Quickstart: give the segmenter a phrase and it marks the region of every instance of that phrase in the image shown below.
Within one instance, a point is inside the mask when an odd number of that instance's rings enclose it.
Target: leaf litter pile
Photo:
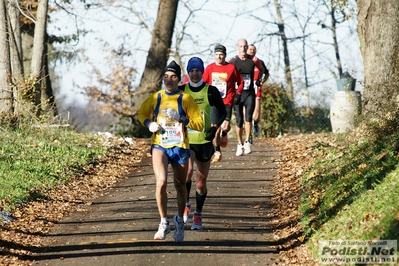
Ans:
[[[325,142],[329,141],[323,135],[309,134],[305,135],[300,135],[286,136],[279,138],[266,140],[279,149],[281,153],[280,158],[276,162],[278,170],[278,179],[275,185],[273,202],[279,217],[274,222],[275,227],[274,234],[274,239],[282,243],[279,247],[279,261],[275,264],[280,265],[303,265],[312,266],[318,264],[313,259],[310,251],[303,242],[302,227],[299,222],[300,218],[300,214],[298,208],[301,192],[301,178],[304,171],[317,156],[321,156],[321,153],[317,153],[313,152],[316,142]]]
[[[0,265],[35,265],[31,259],[35,253],[35,248],[39,248],[43,239],[50,231],[54,224],[60,221],[64,217],[76,211],[84,211],[85,206],[90,205],[94,199],[107,193],[107,189],[112,187],[129,173],[133,171],[140,171],[140,163],[142,159],[149,156],[149,139],[134,139],[134,144],[132,145],[122,139],[110,138],[102,144],[108,146],[109,151],[107,157],[100,160],[94,165],[87,166],[84,174],[76,177],[67,184],[60,184],[54,189],[47,191],[38,191],[36,195],[42,195],[36,200],[30,202],[14,211],[7,223],[0,223]],[[315,142],[324,137],[320,135],[296,135],[264,140],[280,149],[281,157],[275,161],[279,173],[274,192],[275,211],[279,214],[274,222],[275,229],[274,234],[275,239],[280,245],[279,259],[275,265],[316,265],[303,241],[301,226],[299,222],[300,215],[298,211],[298,206],[301,191],[300,180],[303,172],[314,158],[312,152]],[[3,221],[7,218],[3,215]]]

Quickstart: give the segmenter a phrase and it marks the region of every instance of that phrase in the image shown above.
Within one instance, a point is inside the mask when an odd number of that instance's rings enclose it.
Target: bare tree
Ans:
[[[283,17],[281,12],[281,8],[280,4],[278,0],[274,0],[274,3],[276,10],[278,22],[277,24],[279,29],[278,34],[280,35],[282,43],[283,49],[284,60],[285,68],[285,76],[287,85],[286,90],[289,96],[293,98],[293,86],[291,68],[288,47],[287,37],[285,33],[285,26]]]
[[[264,10],[270,14],[266,15],[263,14],[255,16],[248,12],[252,18],[263,22],[263,27],[258,36],[258,41],[259,52],[266,50],[270,61],[272,78],[278,79],[278,73],[272,69],[278,70],[282,68],[284,71],[284,80],[287,80],[287,73],[291,73],[292,85],[296,87],[293,91],[293,96],[298,100],[297,96],[302,88],[309,89],[310,93],[315,93],[319,96],[322,91],[316,87],[324,86],[327,91],[330,86],[329,81],[333,79],[334,85],[339,72],[342,71],[346,58],[351,56],[344,55],[342,60],[338,46],[345,49],[349,49],[352,44],[348,45],[349,41],[357,42],[356,37],[348,38],[348,35],[340,36],[336,34],[336,38],[326,38],[325,29],[331,30],[332,26],[331,9],[329,6],[332,0],[302,1],[298,0],[286,1],[280,1],[276,0],[264,3]],[[347,20],[347,9],[341,9],[343,4],[338,5],[335,0],[333,1],[335,9],[334,18],[335,26],[340,23],[346,27],[334,27],[335,33],[346,32],[354,32],[355,27],[352,27],[351,21]],[[354,56],[358,50],[353,50],[349,52]],[[287,59],[289,60],[290,68],[287,68]],[[339,55],[339,61],[335,55]],[[279,30],[275,31],[276,25]],[[270,3],[274,4],[272,9]],[[285,30],[282,36],[282,30]],[[289,82],[287,86],[289,90]],[[339,71],[337,64],[339,64]]]
[[[103,69],[95,65],[90,63],[90,57],[85,60],[93,69],[91,77],[93,79],[90,85],[82,87],[89,99],[91,104],[96,103],[96,109],[104,113],[111,113],[116,117],[123,119],[127,116],[131,117],[135,113],[134,104],[138,105],[137,98],[141,97],[142,87],[132,86],[137,72],[135,68],[128,64],[126,64],[132,56],[132,42],[125,42],[121,39],[122,43],[114,50],[107,40],[103,40],[103,58],[107,61],[108,71],[102,71]],[[187,28],[194,24],[193,19],[196,18],[196,13],[201,11],[208,0],[207,0],[194,7],[190,6],[190,1],[183,1],[183,8],[188,11],[188,15],[179,20],[177,18],[172,34],[176,38],[171,41],[171,45],[165,52],[168,50],[168,57],[173,57],[179,64],[182,68],[182,73],[184,73],[183,58],[196,54],[209,51],[209,45],[200,52],[195,50],[183,51],[181,45],[186,39],[196,44],[199,41],[187,32]],[[148,14],[143,10],[138,9],[134,4],[120,3],[114,4],[107,0],[107,6],[103,6],[104,11],[111,15],[118,10],[118,12],[125,12],[130,14],[134,14],[135,19],[130,16],[118,18],[121,22],[132,24],[136,21],[140,24],[136,26],[151,34],[154,32],[153,28],[155,27],[148,18]],[[157,67],[158,71],[163,71],[163,67]],[[157,91],[160,87],[155,88]],[[150,51],[149,55],[153,54]]]
[[[0,0],[0,52],[1,56],[0,63],[0,115],[2,116],[10,114],[13,110],[12,98],[13,100],[12,88],[10,85],[11,72],[10,59],[10,48],[9,43],[10,37],[8,27],[8,21],[5,2],[4,0]]]
[[[330,7],[331,25],[331,29],[333,41],[333,45],[334,47],[337,64],[338,74],[340,78],[343,74],[341,60],[339,50],[337,38],[337,31],[336,26],[339,22],[336,17],[336,13],[338,9],[334,2],[334,0],[330,0],[330,5],[328,6],[325,2],[325,4],[329,9]]]
[[[358,31],[362,55],[363,55],[365,76],[364,101],[364,114],[368,117],[378,117],[390,113],[393,107],[392,100],[397,99],[399,91],[399,15],[399,1],[395,0],[376,1],[364,0],[357,0],[358,10]]]
[[[318,24],[324,29],[329,29],[331,32],[335,54],[336,66],[338,73],[337,77],[342,77],[343,73],[343,69],[337,33],[337,25],[346,22],[349,17],[345,11],[345,6],[348,4],[347,1],[342,2],[334,0],[328,0],[326,1],[322,1],[323,5],[325,6],[328,11],[328,15],[330,16],[331,25],[329,26],[321,21],[320,20]]]
[[[127,60],[132,54],[130,47],[131,43],[126,43],[123,39],[118,48],[113,49],[105,39],[103,42],[104,54],[110,54],[110,56],[104,56],[104,60],[109,62],[107,70],[103,72],[98,66],[90,64],[93,70],[91,75],[93,82],[88,86],[84,86],[83,89],[93,105],[98,110],[104,114],[110,113],[118,118],[130,117],[135,133],[140,134],[141,128],[135,119],[135,113],[141,104],[148,95],[161,88],[163,70],[166,65],[172,50],[172,39],[174,31],[178,2],[177,0],[171,1],[159,0],[158,11],[153,29],[148,20],[148,15],[144,12],[137,10],[134,5],[134,1],[128,1],[124,3],[115,3],[109,0],[102,2],[111,6],[99,4],[93,7],[87,7],[91,9],[98,8],[112,16],[112,12],[127,12],[128,16],[122,17],[118,20],[131,24],[137,24],[137,28],[150,32],[152,37],[148,52],[145,68],[138,88],[133,87],[134,76],[136,75],[136,70],[133,66],[126,65]],[[137,22],[131,22],[128,18],[133,13]],[[131,35],[126,37],[131,39]],[[112,6],[112,9],[106,8]]]
[[[315,14],[319,12],[319,5],[311,6],[310,4],[308,7],[307,13],[304,15],[295,8],[295,1],[294,4],[294,12],[292,15],[296,18],[298,26],[302,35],[297,38],[301,41],[301,54],[302,66],[303,70],[304,84],[306,91],[307,102],[307,106],[308,112],[310,109],[310,98],[309,87],[311,87],[310,76],[310,71],[308,67],[309,62],[307,61],[311,58],[308,57],[307,50],[309,45],[307,41],[311,34],[308,34],[308,29],[310,25]],[[300,3],[303,5],[303,2]],[[310,47],[311,49],[314,47]]]
[[[204,6],[210,1],[208,0],[202,1],[198,7],[194,8],[190,6],[190,1],[183,1],[183,7],[188,11],[188,15],[179,23],[175,27],[174,33],[175,37],[175,45],[171,48],[171,53],[176,61],[180,66],[183,66],[183,58],[188,57],[199,54],[203,54],[209,50],[209,46],[213,44],[210,43],[200,51],[192,50],[186,51],[188,52],[183,52],[183,45],[184,41],[188,40],[192,41],[193,45],[199,46],[197,42],[193,37],[188,31],[188,27],[196,23],[193,20],[197,15],[199,11],[203,10]],[[186,73],[185,67],[183,68],[181,73]],[[202,27],[198,23],[197,28]],[[204,32],[206,32],[206,28],[203,28]]]
[[[135,96],[135,110],[137,111],[143,101],[153,92],[161,88],[163,70],[166,66],[170,53],[175,22],[178,5],[179,0],[160,0],[159,4],[157,17],[152,34],[152,38],[144,71],[141,80],[138,93]]]
[[[92,74],[93,80],[92,85],[83,88],[90,100],[90,104],[103,114],[111,114],[117,118],[128,117],[134,112],[133,105],[133,96],[135,88],[133,86],[133,82],[136,71],[134,68],[125,64],[125,59],[131,55],[130,51],[126,51],[122,46],[117,50],[112,50],[111,55],[106,57],[107,60],[111,69],[109,74],[105,76],[103,74],[98,66],[92,65],[94,73]]]
[[[22,55],[21,30],[20,17],[20,13],[17,6],[17,1],[9,1],[7,10],[8,10],[9,15],[10,43],[10,53],[12,73],[13,79],[17,81],[22,78],[23,72]]]
[[[48,0],[39,0],[38,3],[37,14],[35,22],[34,42],[33,49],[31,67],[31,78],[35,81],[36,95],[35,104],[40,107],[37,109],[39,110],[47,105],[46,92],[43,81],[45,66],[44,61],[45,63],[46,27],[48,7]]]
[[[12,75],[11,77],[13,86],[13,90],[14,106],[17,113],[19,108],[18,104],[18,100],[15,100],[20,98],[19,93],[18,84],[21,84],[23,81],[23,72],[24,74],[23,65],[23,59],[22,49],[20,17],[20,13],[18,9],[18,1],[9,1],[7,10],[8,10],[9,23],[10,35],[10,53],[11,69]]]
[[[53,106],[54,102],[48,71],[47,63],[47,49],[46,30],[48,6],[48,0],[44,0],[24,2],[16,0],[8,1],[1,0],[1,21],[0,25],[1,29],[0,41],[2,50],[1,57],[1,63],[3,70],[1,73],[1,82],[5,83],[2,87],[3,97],[6,111],[18,111],[18,104],[25,100],[35,100],[36,105],[43,107]],[[24,46],[22,39],[22,27],[34,29],[34,43],[30,46]],[[23,60],[24,62],[23,54],[28,55],[32,54],[32,58],[30,68],[30,77],[35,83],[33,88],[25,77]],[[26,49],[27,53],[23,53],[24,49]],[[32,53],[28,52],[32,49]]]

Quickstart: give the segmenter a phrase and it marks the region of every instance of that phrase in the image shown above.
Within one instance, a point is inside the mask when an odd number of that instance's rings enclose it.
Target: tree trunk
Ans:
[[[144,71],[141,80],[138,91],[135,95],[135,111],[136,113],[142,103],[151,93],[160,89],[162,84],[162,79],[163,71],[166,66],[169,56],[176,16],[179,0],[160,0],[157,17],[152,34],[152,39]]]
[[[46,25],[48,5],[48,0],[39,0],[35,25],[34,38],[33,52],[32,53],[31,76],[35,81],[36,94],[35,105],[39,106],[39,110],[43,108],[42,104],[46,105],[46,103],[42,103],[41,98],[42,98],[42,80],[44,68],[45,44]],[[45,92],[45,87],[43,89]]]
[[[338,43],[337,38],[337,34],[336,30],[337,30],[336,26],[337,20],[336,22],[335,13],[337,8],[338,7],[334,6],[334,0],[331,0],[329,8],[331,8],[330,12],[331,18],[331,28],[333,40],[333,44],[335,52],[335,55],[337,63],[338,74],[338,78],[341,78],[343,73],[341,61],[340,56]]]
[[[358,12],[358,31],[364,66],[364,115],[368,118],[378,118],[393,110],[395,106],[392,101],[398,96],[399,88],[399,18],[399,0],[386,0],[382,1],[374,0],[357,0]]]
[[[280,34],[282,42],[283,48],[284,59],[285,67],[285,73],[287,85],[286,90],[289,96],[290,96],[292,100],[294,96],[293,93],[293,85],[291,72],[290,65],[290,61],[288,49],[288,44],[286,34],[285,36],[284,21],[281,12],[281,7],[278,1],[279,0],[274,0],[274,3],[276,10],[278,21],[279,34]]]
[[[21,34],[22,44],[22,52],[23,58],[22,58],[24,73],[25,76],[29,77],[31,73],[32,57],[34,33],[34,29],[29,29],[31,30],[24,29]]]
[[[10,52],[9,41],[8,22],[5,2],[4,0],[0,0],[0,116],[11,114],[13,111],[13,98],[12,89],[10,85],[11,70],[10,61]]]
[[[10,20],[9,22],[10,34],[10,51],[11,71],[11,75],[13,87],[14,106],[17,113],[19,108],[18,104],[20,100],[18,88],[18,84],[22,84],[23,70],[23,63],[21,35],[20,24],[20,13],[16,5],[16,1],[8,1],[8,12]]]
[[[10,21],[9,20],[10,30],[10,49],[12,73],[13,79],[18,81],[22,76],[23,72],[22,53],[21,32],[20,27],[21,29],[20,22],[20,13],[16,5],[15,1],[10,1],[8,4],[8,10]]]
[[[58,115],[58,111],[56,102],[50,77],[49,68],[48,55],[47,57],[48,52],[48,48],[47,35],[46,36],[45,43],[46,41],[45,49],[45,53],[43,65],[44,69],[44,71],[42,71],[42,87],[44,88],[42,91],[42,97],[41,101],[45,104],[47,111],[51,111],[53,116],[54,116]]]

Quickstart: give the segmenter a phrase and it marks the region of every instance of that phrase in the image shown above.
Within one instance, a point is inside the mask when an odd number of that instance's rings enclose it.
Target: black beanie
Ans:
[[[164,70],[164,73],[168,71],[174,72],[178,78],[179,82],[181,79],[181,68],[174,60],[172,61],[168,64]]]
[[[226,47],[220,44],[218,45],[216,45],[214,50],[215,54],[216,52],[220,52],[226,55]]]

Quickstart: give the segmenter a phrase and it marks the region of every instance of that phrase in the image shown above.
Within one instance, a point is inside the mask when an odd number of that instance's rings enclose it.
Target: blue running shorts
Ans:
[[[155,144],[153,146],[152,144],[152,149],[156,149],[160,150],[166,154],[170,163],[177,164],[183,164],[187,162],[190,156],[190,150],[188,149],[184,149],[180,147],[164,148],[162,146]]]

